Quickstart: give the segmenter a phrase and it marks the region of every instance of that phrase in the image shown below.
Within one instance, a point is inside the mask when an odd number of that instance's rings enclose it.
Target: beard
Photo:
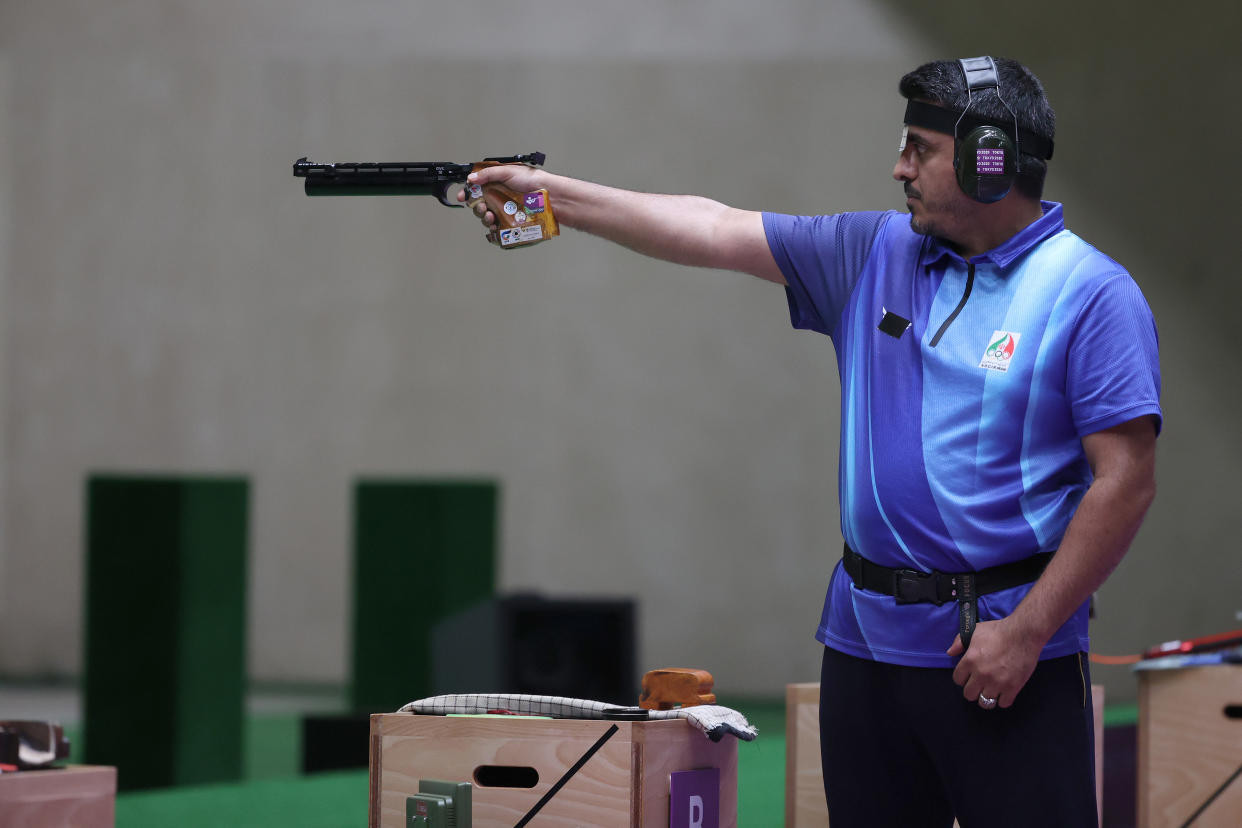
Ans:
[[[926,199],[922,192],[906,183],[903,188],[907,198],[915,199],[915,204],[909,206],[910,214],[910,227],[916,234],[946,238],[946,226],[952,226],[965,219],[965,211],[959,199]],[[917,206],[918,213],[914,212]]]

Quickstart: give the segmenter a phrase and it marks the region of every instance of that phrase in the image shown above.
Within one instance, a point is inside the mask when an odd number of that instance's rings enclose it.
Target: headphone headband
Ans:
[[[999,83],[998,72],[993,59],[989,56],[981,56],[981,57],[962,59],[958,61],[964,73],[968,88],[971,92],[982,89],[991,88],[999,90]]]
[[[937,132],[954,135],[959,125],[963,132],[969,132],[980,126],[993,125],[991,121],[982,119],[964,111],[952,110],[922,101],[908,100],[904,119],[904,124],[930,129]],[[1018,127],[1017,143],[1023,153],[1047,160],[1052,159],[1054,146],[1053,140]],[[1013,130],[1002,130],[1007,133]]]

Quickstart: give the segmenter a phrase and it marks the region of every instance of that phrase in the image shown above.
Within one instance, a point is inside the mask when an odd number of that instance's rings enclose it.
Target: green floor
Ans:
[[[273,715],[249,718],[246,739],[246,780],[235,783],[123,793],[117,797],[116,828],[220,828],[270,828],[274,826],[297,826],[301,828],[337,828],[367,825],[368,781],[366,770],[326,773],[303,777],[300,773],[300,718],[295,715]],[[721,700],[745,714],[761,733],[755,741],[739,744],[739,824],[752,828],[778,828],[783,825],[785,741],[783,701]]]

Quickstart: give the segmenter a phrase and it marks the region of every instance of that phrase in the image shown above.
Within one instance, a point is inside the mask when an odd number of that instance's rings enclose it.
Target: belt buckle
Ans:
[[[934,574],[908,569],[896,570],[893,576],[893,594],[898,604],[924,603],[934,603],[938,605],[942,603],[937,593],[937,584]]]

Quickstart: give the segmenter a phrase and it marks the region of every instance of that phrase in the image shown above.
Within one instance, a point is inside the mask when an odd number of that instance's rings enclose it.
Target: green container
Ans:
[[[84,762],[118,767],[118,787],[123,790],[235,780],[242,776],[245,675],[246,595],[249,509],[245,478],[97,475],[87,480],[84,724]]]

